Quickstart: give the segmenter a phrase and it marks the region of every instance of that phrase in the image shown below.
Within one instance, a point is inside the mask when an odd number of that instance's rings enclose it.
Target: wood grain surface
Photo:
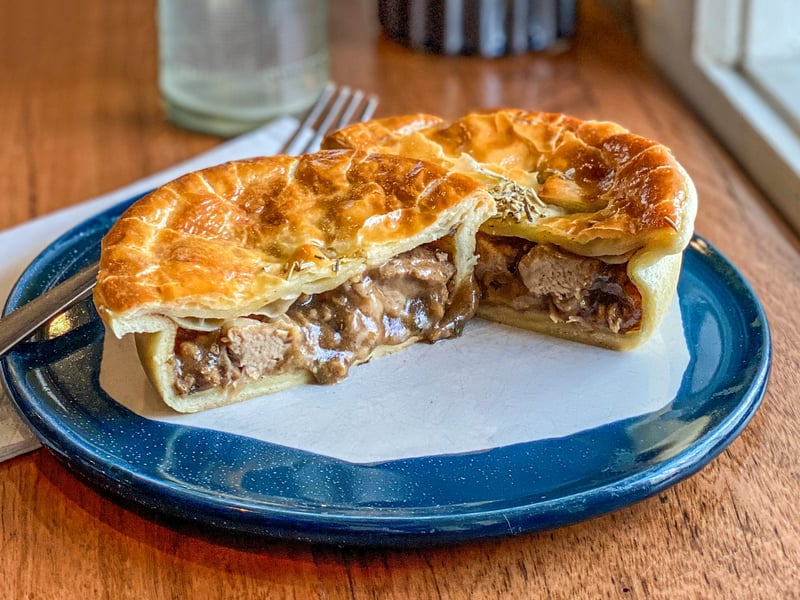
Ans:
[[[695,180],[701,201],[696,229],[739,267],[765,305],[773,332],[774,358],[770,384],[761,409],[741,436],[702,472],[660,494],[615,513],[562,529],[445,547],[403,550],[351,549],[219,536],[151,515],[102,495],[75,477],[47,451],[39,450],[0,464],[0,598],[328,598],[791,598],[800,596],[800,461],[800,333],[793,307],[800,304],[798,241],[724,149],[640,54],[629,27],[595,1],[582,1],[578,33],[567,51],[488,60],[431,56],[411,52],[380,36],[373,1],[333,0],[332,78],[379,93],[381,115],[427,110],[450,118],[475,108],[511,106],[613,120],[670,146]],[[0,4],[0,227],[6,228],[119,187],[216,145],[219,139],[178,129],[165,121],[156,84],[157,60],[154,1],[27,0]]]

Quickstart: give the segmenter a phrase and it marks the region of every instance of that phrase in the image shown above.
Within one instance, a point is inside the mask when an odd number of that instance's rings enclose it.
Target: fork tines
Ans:
[[[285,144],[281,153],[293,155],[318,150],[321,142],[326,134],[354,122],[362,122],[370,119],[374,113],[378,103],[377,96],[353,89],[348,86],[339,86],[329,82],[323,89],[317,101],[309,110],[301,124],[292,136]]]

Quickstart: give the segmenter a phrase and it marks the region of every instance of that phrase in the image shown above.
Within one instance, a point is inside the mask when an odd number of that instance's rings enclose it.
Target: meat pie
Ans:
[[[283,156],[231,162],[181,177],[131,205],[103,239],[95,303],[102,319],[116,336],[134,333],[143,367],[166,403],[180,412],[192,412],[272,392],[308,382],[333,383],[346,377],[351,367],[419,341],[434,341],[458,335],[477,307],[478,292],[473,273],[477,228],[495,212],[495,200],[476,180],[412,158],[335,149],[298,157]]]
[[[563,115],[510,109],[473,114],[451,121],[424,114],[387,118],[351,126],[330,135],[322,145],[329,148],[355,148],[372,152],[387,152],[436,162],[451,171],[467,174],[481,183],[497,202],[497,214],[482,225],[477,244],[480,258],[475,273],[482,294],[478,314],[489,319],[562,337],[617,349],[630,349],[640,344],[656,330],[675,294],[683,252],[692,234],[697,202],[695,189],[688,175],[666,147],[634,134],[611,122],[585,121]]]

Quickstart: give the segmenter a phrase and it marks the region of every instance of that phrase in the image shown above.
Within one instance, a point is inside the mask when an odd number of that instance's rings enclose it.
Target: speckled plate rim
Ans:
[[[2,362],[2,377],[7,393],[41,442],[76,472],[94,484],[136,505],[227,532],[338,544],[400,546],[450,543],[559,527],[612,511],[657,493],[697,472],[734,440],[756,412],[766,388],[771,362],[771,342],[766,316],[755,294],[736,268],[704,240],[696,236],[685,253],[679,295],[691,358],[679,396],[660,411],[560,438],[511,445],[476,453],[415,458],[368,465],[359,465],[223,433],[147,421],[118,405],[98,387],[99,352],[102,348],[102,326],[89,304],[82,307],[86,321],[62,339],[33,342],[9,354]],[[5,311],[9,312],[99,256],[99,240],[131,200],[77,225],[43,251],[24,272],[10,294]],[[300,471],[304,481],[332,483],[324,491],[301,486]],[[231,469],[241,469],[243,479],[234,486],[227,483]],[[89,369],[78,384],[62,373]],[[641,438],[652,439],[649,446],[641,448]]]

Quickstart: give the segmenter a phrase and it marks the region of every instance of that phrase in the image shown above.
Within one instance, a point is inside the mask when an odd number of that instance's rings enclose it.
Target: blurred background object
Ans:
[[[414,49],[443,54],[472,54],[490,57],[534,51],[562,49],[574,33],[577,9],[575,0],[379,0],[379,15],[381,24],[388,37]]]
[[[158,0],[159,82],[168,118],[177,124],[195,130],[226,136],[239,134],[280,115],[300,113],[312,104],[329,78],[328,35],[328,0]]]

